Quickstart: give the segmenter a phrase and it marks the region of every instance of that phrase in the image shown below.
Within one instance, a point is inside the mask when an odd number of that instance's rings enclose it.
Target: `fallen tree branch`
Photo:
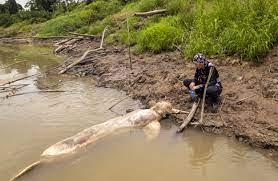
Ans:
[[[60,46],[60,45],[65,43],[73,39],[74,38],[67,38],[69,39],[65,39],[55,43],[54,46]]]
[[[37,39],[51,39],[64,38],[73,38],[70,36],[54,36],[40,37],[33,36],[30,38]]]
[[[0,86],[0,89],[4,89],[13,88],[17,88],[19,86],[24,86],[25,85],[26,86],[31,84],[15,84],[17,85],[4,86]]]
[[[65,69],[61,70],[58,74],[62,74],[66,72],[68,70],[74,66],[78,64],[83,60],[85,59],[85,58],[89,53],[98,51],[102,49],[103,48],[96,48],[98,49],[88,50],[85,52],[84,53],[81,58],[73,62],[72,64],[68,65]]]
[[[194,102],[190,112],[189,113],[187,117],[183,122],[182,124],[177,131],[177,133],[181,133],[193,118],[199,105],[200,101],[199,99],[198,102]]]
[[[202,123],[203,122],[204,112],[204,107],[206,94],[207,88],[213,72],[213,67],[211,67],[209,73],[208,78],[206,82],[205,87],[203,94],[202,102],[201,113],[201,117],[199,122]]]
[[[101,36],[96,35],[82,34],[73,32],[69,32],[69,34],[76,35],[76,36],[80,36],[92,38],[97,38]]]
[[[11,81],[9,81],[0,85],[1,86],[2,86],[16,82],[21,80],[29,78],[40,74],[38,72],[37,74],[33,74],[33,75],[26,76],[16,79],[15,79]]]
[[[81,61],[85,59],[85,57],[89,54],[87,53],[94,52],[104,49],[103,48],[103,44],[105,33],[107,30],[107,26],[106,26],[103,31],[102,36],[102,38],[101,43],[99,48],[91,50],[92,49],[89,49],[85,52],[84,53],[81,58],[75,61],[71,64],[66,67],[66,68],[62,70],[57,74],[62,74],[64,73],[71,68],[76,65],[80,63]]]
[[[55,93],[60,92],[64,92],[66,91],[58,90],[40,90],[36,91],[26,92],[16,94],[8,95],[7,95],[3,97],[0,98],[7,98],[17,96],[29,94],[36,93]]]
[[[27,86],[31,84],[24,84],[26,85],[22,84],[24,85],[20,85],[16,87],[11,86],[13,87],[11,87],[0,91],[0,93],[11,92],[17,91],[22,88]]]
[[[160,10],[156,10],[145,12],[138,12],[134,13],[134,16],[146,17],[159,14],[163,14],[163,13],[167,12],[167,9],[158,9]]]

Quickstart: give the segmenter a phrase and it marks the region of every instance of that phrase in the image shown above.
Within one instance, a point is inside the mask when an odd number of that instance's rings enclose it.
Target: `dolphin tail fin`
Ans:
[[[21,173],[19,173],[11,179],[10,180],[10,181],[14,181],[18,179],[19,178],[32,170],[36,167],[41,164],[41,163],[40,159],[39,161],[33,163],[28,166],[21,171],[19,172]]]

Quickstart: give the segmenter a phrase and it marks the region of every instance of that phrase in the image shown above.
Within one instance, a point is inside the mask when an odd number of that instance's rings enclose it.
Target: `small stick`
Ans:
[[[0,89],[12,88],[16,88],[20,86],[26,86],[31,84],[14,84],[16,85],[4,86],[0,86]]]
[[[213,69],[213,67],[211,67],[210,70],[207,81],[205,85],[205,87],[202,100],[201,115],[200,121],[198,122],[202,123],[203,122],[204,112],[204,107],[206,94],[207,88],[212,75]]]
[[[127,17],[127,24],[128,38],[128,50],[129,58],[130,68],[132,71],[132,62],[131,58],[130,45],[130,33],[128,19]]]
[[[109,26],[106,26],[103,31],[102,36],[102,38],[100,46],[101,50],[103,47],[103,45],[105,33],[107,31],[108,27]]]
[[[171,114],[189,114],[190,112],[176,109],[173,108]]]
[[[40,159],[39,161],[37,161],[28,166],[21,171],[17,175],[10,179],[10,181],[12,181],[16,180],[28,172],[29,172],[35,168],[35,167],[39,166],[42,162]]]
[[[253,97],[257,95],[255,94],[252,95],[247,97],[246,97],[234,102],[234,104],[236,104],[245,100]]]
[[[114,104],[110,107],[109,108],[108,110],[110,110],[124,100],[130,97],[130,95],[127,96],[116,103]]]
[[[4,86],[4,85],[13,83],[18,81],[32,77],[40,74],[41,73],[36,73],[38,74],[34,74],[29,76],[25,76],[21,78],[16,79],[11,81],[9,81],[0,85],[0,86]]]
[[[27,86],[31,84],[24,84],[26,85],[21,85],[17,87],[12,87],[7,90],[5,90],[5,89],[0,91],[0,93],[9,92],[13,91],[17,91],[22,88]]]
[[[16,94],[8,95],[4,97],[0,97],[3,98],[7,98],[17,96],[28,94],[37,93],[51,93],[60,92],[64,92],[66,91],[58,90],[41,90],[37,91],[25,92]]]

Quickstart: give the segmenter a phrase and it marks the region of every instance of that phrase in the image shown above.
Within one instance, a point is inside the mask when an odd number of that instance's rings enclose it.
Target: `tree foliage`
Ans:
[[[21,10],[23,9],[21,5],[19,4],[14,0],[7,0],[4,4],[0,4],[0,14],[6,14],[4,13],[11,14],[15,14]]]

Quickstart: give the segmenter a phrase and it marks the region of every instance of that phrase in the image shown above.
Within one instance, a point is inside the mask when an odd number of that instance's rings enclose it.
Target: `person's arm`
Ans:
[[[195,90],[195,88],[194,88],[198,81],[198,76],[197,69],[196,69],[194,77],[193,82],[190,83],[189,87],[191,90]]]

